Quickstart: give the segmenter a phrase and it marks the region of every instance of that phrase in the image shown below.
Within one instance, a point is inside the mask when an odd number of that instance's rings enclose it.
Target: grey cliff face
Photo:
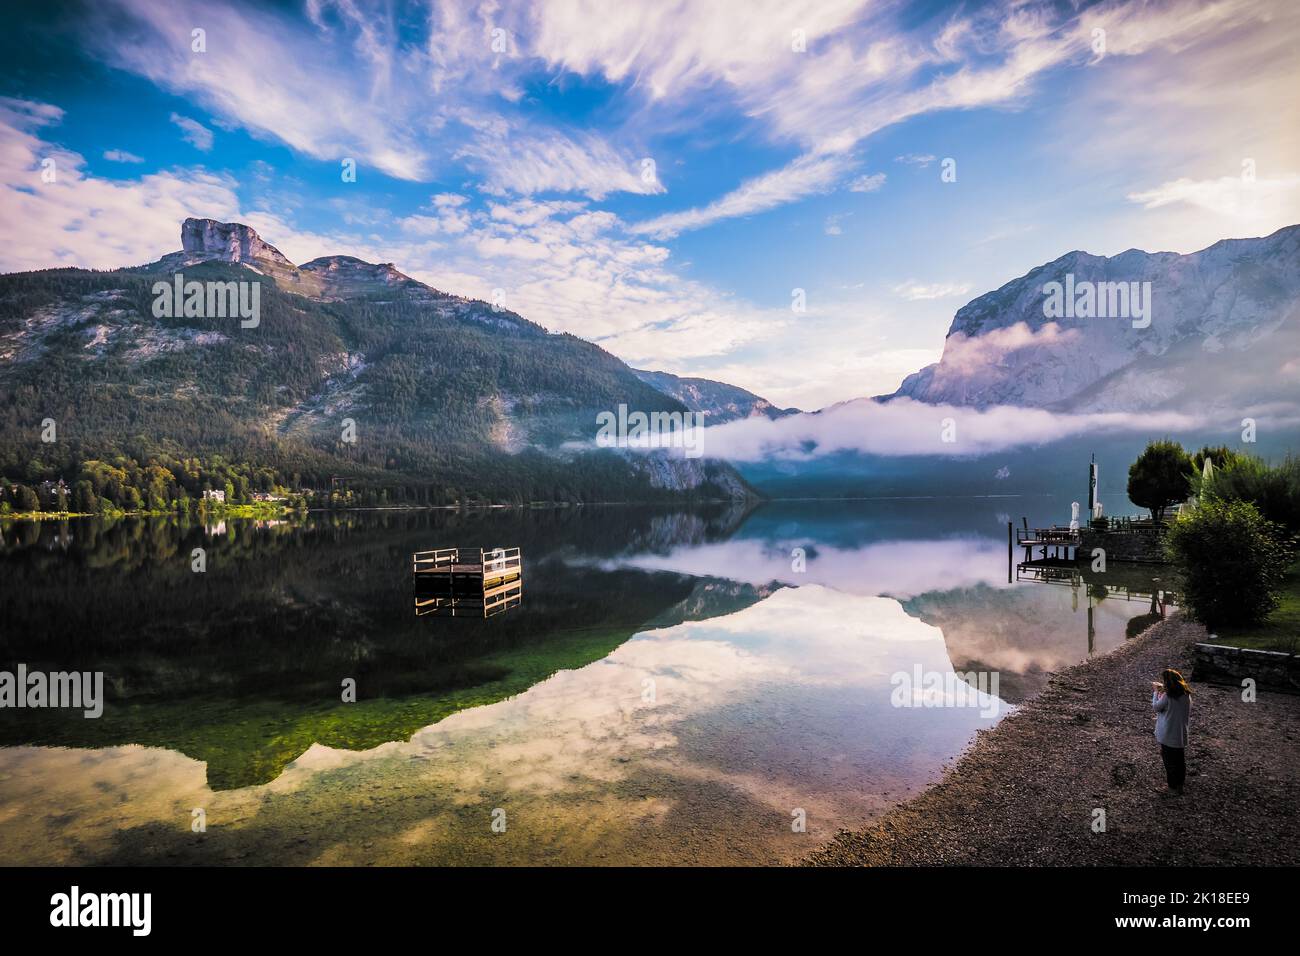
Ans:
[[[1149,253],[1134,249],[1109,258],[1074,251],[971,301],[954,315],[941,360],[907,377],[894,395],[931,403],[972,406],[1011,405],[1084,411],[1133,410],[1178,406],[1189,401],[1238,404],[1247,399],[1262,401],[1269,384],[1286,378],[1286,356],[1294,356],[1300,313],[1300,226],[1290,226],[1264,238],[1223,240],[1193,254]],[[1146,325],[1111,315],[1048,315],[1044,287],[1068,281],[1074,286],[1143,288],[1149,295],[1149,321]]]
[[[275,247],[263,241],[252,227],[239,223],[224,223],[209,219],[186,218],[182,226],[182,250],[189,256],[216,259],[229,262],[250,264],[265,260],[288,266],[293,265]]]

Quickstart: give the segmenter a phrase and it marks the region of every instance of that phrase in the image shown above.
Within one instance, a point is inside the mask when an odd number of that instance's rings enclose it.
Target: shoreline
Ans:
[[[1300,777],[1300,697],[1261,690],[1253,703],[1242,702],[1241,688],[1191,682],[1193,694],[1185,792],[1180,796],[1167,795],[1149,696],[1149,682],[1166,666],[1191,671],[1190,645],[1207,637],[1204,628],[1180,614],[1155,624],[1116,650],[1052,674],[1048,687],[994,727],[980,732],[937,782],[861,829],[843,830],[801,862],[813,866],[1294,865],[1300,861],[1300,818],[1292,802]],[[1100,811],[1104,811],[1104,832],[1094,832]]]
[[[663,508],[741,503],[751,506],[764,503],[770,499],[747,498],[733,499],[709,498],[685,498],[680,500],[650,501],[553,502],[520,504],[414,505],[376,505],[372,506],[285,508],[275,514],[245,513],[252,505],[227,505],[221,510],[210,510],[201,516],[198,512],[156,511],[66,512],[11,512],[0,515],[0,521],[64,521],[76,518],[162,518],[186,516],[192,518],[280,518],[301,513],[324,514],[385,511],[396,512],[457,511],[484,511],[501,510],[524,511],[569,510],[605,507],[640,507]]]

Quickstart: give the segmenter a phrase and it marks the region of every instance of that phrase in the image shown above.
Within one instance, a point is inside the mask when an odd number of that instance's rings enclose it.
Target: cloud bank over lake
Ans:
[[[791,416],[777,420],[748,419],[706,429],[703,442],[706,457],[748,462],[776,459],[802,462],[842,451],[885,456],[935,455],[969,457],[1086,434],[1136,432],[1177,433],[1217,425],[1230,426],[1231,422],[1213,422],[1196,414],[1173,412],[1115,412],[1072,414],[1009,406],[997,406],[981,410],[950,405],[931,405],[904,398],[885,403],[866,399],[843,403],[817,413]]]

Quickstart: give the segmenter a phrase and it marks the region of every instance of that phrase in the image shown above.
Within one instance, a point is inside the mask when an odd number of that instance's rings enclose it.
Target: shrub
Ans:
[[[1194,476],[1201,476],[1206,458],[1211,459],[1215,469],[1225,468],[1239,461],[1249,457],[1227,446],[1204,446],[1191,457]]]
[[[1279,465],[1271,466],[1260,459],[1241,455],[1221,469],[1217,468],[1208,482],[1195,475],[1192,481],[1193,489],[1200,498],[1225,501],[1242,501],[1254,504],[1267,520],[1283,525],[1293,534],[1300,534],[1300,458],[1289,457]]]
[[[1236,624],[1255,624],[1264,620],[1278,606],[1278,587],[1294,553],[1294,540],[1281,526],[1267,520],[1253,504],[1241,501],[1206,500],[1174,522],[1167,537],[1166,548],[1182,579],[1181,590],[1183,601],[1193,617],[1209,627]]]
[[[1138,506],[1150,509],[1153,519],[1158,522],[1162,520],[1165,509],[1172,505],[1185,501],[1190,493],[1189,477],[1192,470],[1192,460],[1179,443],[1171,440],[1150,442],[1130,467],[1127,489],[1128,498]]]

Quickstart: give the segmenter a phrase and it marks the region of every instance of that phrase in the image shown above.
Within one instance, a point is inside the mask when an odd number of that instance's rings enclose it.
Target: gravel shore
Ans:
[[[1243,703],[1240,688],[1192,683],[1193,705],[1187,755],[1188,777],[1183,796],[1167,795],[1150,705],[1149,684],[1168,665],[1189,673],[1191,644],[1206,637],[1203,627],[1176,616],[1159,623],[1111,653],[1056,673],[1047,689],[976,740],[939,783],[860,832],[843,831],[805,861],[811,865],[1293,865],[1300,861],[1300,815],[1296,812],[1300,778],[1300,697],[1260,691],[1256,703]],[[1105,811],[1105,832],[1093,832],[1098,808]]]

